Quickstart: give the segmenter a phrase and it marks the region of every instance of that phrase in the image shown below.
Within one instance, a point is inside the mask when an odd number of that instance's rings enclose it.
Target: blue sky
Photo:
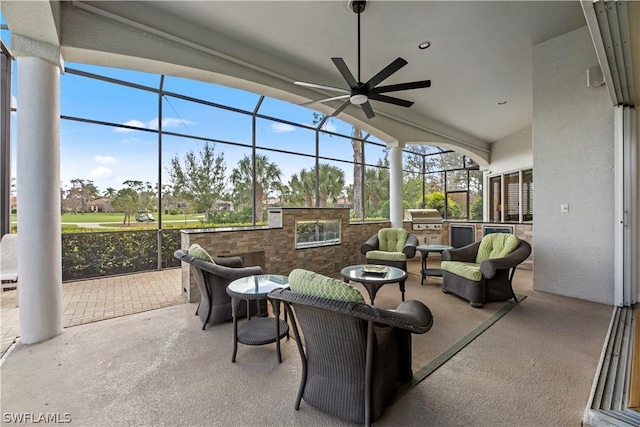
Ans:
[[[63,121],[61,128],[61,161],[62,179],[66,182],[75,177],[91,179],[103,190],[109,187],[119,188],[125,179],[157,182],[158,134],[148,132]],[[148,129],[158,129],[157,94],[67,74],[61,77],[61,114],[117,123]],[[251,116],[170,97],[163,100],[163,130],[250,145],[252,136],[251,127]],[[170,77],[165,77],[165,90],[247,110],[253,110],[260,95],[202,82]],[[311,154],[315,152],[315,132],[306,129],[259,118],[257,122],[257,141],[260,146]],[[273,99],[265,99],[259,112],[304,124],[312,124],[313,118],[312,110]],[[168,166],[171,157],[177,155],[182,158],[188,150],[199,151],[203,143],[195,140],[165,135],[163,139],[163,183],[169,183]],[[68,67],[155,87],[159,86],[159,76],[143,73],[77,64],[65,64]],[[281,167],[285,180],[304,167],[312,167],[313,159],[270,152],[263,152]],[[224,152],[228,174],[243,156],[251,154],[250,148],[218,143],[215,149]],[[322,154],[347,160],[344,148],[335,143],[349,144],[348,140],[332,137],[322,139]],[[329,127],[349,134],[350,129],[348,125],[334,120]]]
[[[156,133],[72,121],[61,120],[61,182],[66,187],[73,178],[92,179],[101,192],[108,187],[119,189],[126,179],[157,182],[158,137]],[[61,76],[61,115],[121,124],[152,130],[158,129],[158,109],[157,94],[66,73]],[[163,130],[250,145],[251,141],[251,116],[170,97],[163,100]],[[202,82],[166,76],[164,86],[166,90],[245,110],[253,110],[260,95]],[[315,133],[310,130],[265,119],[258,118],[256,129],[258,146],[299,152],[311,155],[315,154]],[[313,110],[267,97],[259,109],[260,114],[278,117],[289,121],[313,125]],[[80,64],[66,63],[66,67],[120,79],[152,87],[159,87],[159,75]],[[191,139],[165,135],[163,139],[162,162],[163,184],[169,184],[168,168],[171,157],[177,155],[182,158],[189,149],[198,152],[204,143]],[[281,168],[285,182],[295,173],[315,165],[312,158],[260,150]],[[345,160],[352,160],[350,139],[324,135],[320,139],[320,155]],[[228,175],[242,157],[251,154],[250,148],[217,143],[215,149],[224,153]],[[351,125],[333,118],[326,129],[347,135],[351,134]],[[374,162],[385,154],[383,148],[370,146],[367,151],[367,159]],[[350,165],[334,162],[328,162],[344,169],[347,183],[351,183],[352,169]],[[19,94],[15,93],[16,82],[14,80],[14,101],[19,109]],[[13,120],[14,140],[16,124]]]
[[[158,182],[158,137],[156,133],[126,129],[61,119],[61,186],[68,186],[71,178],[91,179],[102,192],[108,187],[119,189],[125,180]],[[158,129],[158,98],[154,93],[66,73],[60,76],[61,115],[128,125],[151,130]],[[163,130],[243,144],[251,145],[251,116],[199,104],[172,97],[163,100]],[[252,112],[261,95],[203,82],[167,76],[164,82],[164,90]],[[311,155],[315,154],[315,133],[307,129],[258,118],[256,129],[257,144],[262,147],[299,152]],[[313,125],[313,109],[271,98],[265,98],[258,113],[297,123]],[[65,63],[67,67],[155,88],[159,87],[160,75],[84,64]],[[204,143],[197,140],[165,135],[163,139],[162,160],[162,184],[170,183],[168,169],[172,155],[182,157],[189,149],[198,152]],[[314,166],[314,158],[258,150],[279,166],[283,173],[283,182],[287,182],[292,174]],[[349,138],[321,135],[320,156],[352,161],[353,154]],[[251,148],[217,143],[214,149],[224,153],[228,175],[243,156],[251,154]],[[351,125],[333,118],[325,129],[347,135],[351,135]],[[385,155],[382,147],[368,145],[366,152],[367,163],[375,163]],[[12,176],[16,176],[16,122],[14,113],[12,128],[13,149]],[[14,61],[12,102],[19,110],[19,95],[16,91],[18,74]],[[352,182],[352,165],[336,162],[327,162],[344,169],[347,184]],[[10,47],[9,32],[2,30],[2,40]],[[368,141],[381,142],[371,136]],[[0,14],[0,22],[5,23],[4,19]]]

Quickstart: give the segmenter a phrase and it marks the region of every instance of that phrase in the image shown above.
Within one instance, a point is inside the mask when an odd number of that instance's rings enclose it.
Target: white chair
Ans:
[[[0,276],[1,288],[3,292],[7,288],[17,288],[18,284],[17,255],[17,234],[5,234],[0,241]],[[16,298],[16,307],[17,305],[17,296]]]

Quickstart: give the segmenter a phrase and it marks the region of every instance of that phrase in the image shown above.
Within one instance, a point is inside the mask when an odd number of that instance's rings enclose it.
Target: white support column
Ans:
[[[386,145],[389,150],[390,170],[390,216],[391,226],[395,228],[402,228],[403,224],[403,177],[402,166],[403,162],[402,151],[402,144],[398,143]]]
[[[18,55],[17,64],[18,72],[17,157],[18,237],[18,255],[20,342],[27,344],[39,343],[63,332],[62,317],[63,313],[62,296],[60,206],[60,84],[59,80],[61,63],[58,47],[18,37],[16,43],[11,43]]]

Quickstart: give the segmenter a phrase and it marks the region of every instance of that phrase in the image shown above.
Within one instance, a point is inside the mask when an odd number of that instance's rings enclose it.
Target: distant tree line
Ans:
[[[250,223],[254,217],[258,222],[265,220],[267,207],[271,201],[282,207],[315,207],[317,198],[318,207],[351,206],[353,217],[380,218],[389,218],[389,161],[386,155],[378,160],[375,167],[364,167],[364,180],[362,180],[362,164],[354,163],[354,183],[347,185],[343,168],[320,162],[319,167],[303,168],[284,182],[281,169],[264,154],[255,155],[255,162],[246,154],[228,174],[224,153],[216,149],[215,144],[206,142],[200,151],[189,151],[182,158],[177,154],[172,156],[168,170],[170,183],[162,187],[162,209],[168,213],[204,213],[204,222]],[[108,188],[101,193],[92,180],[71,179],[68,189],[61,189],[62,211],[82,214],[90,211],[91,203],[101,199],[101,211],[123,213],[123,224],[129,224],[139,211],[153,211],[157,209],[158,187],[152,183],[135,180],[125,180],[121,189]],[[425,180],[420,173],[405,173],[403,191],[405,208],[436,208],[445,217],[445,207],[442,180],[434,177]],[[482,219],[481,181],[475,177],[469,185],[471,196],[470,219]],[[455,156],[428,156],[431,170],[458,166],[459,159]],[[418,152],[415,156],[405,156],[405,170],[422,170],[423,156]],[[447,197],[447,218],[461,218],[464,214],[459,203]],[[354,158],[362,160],[362,147],[353,142]],[[353,139],[361,142],[360,133],[356,132]],[[255,168],[255,190],[252,186]],[[255,191],[256,204],[252,203]]]

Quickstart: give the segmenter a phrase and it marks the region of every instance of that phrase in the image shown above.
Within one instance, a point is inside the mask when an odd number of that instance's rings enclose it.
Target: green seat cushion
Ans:
[[[302,269],[294,269],[289,275],[289,286],[292,291],[325,298],[342,301],[360,303],[366,303],[361,293],[352,286],[340,280],[324,276],[314,272]]]
[[[402,252],[407,239],[408,233],[405,229],[401,228],[383,228],[378,231],[379,249],[380,251],[391,252]]]
[[[379,260],[392,261],[406,261],[407,258],[405,253],[401,252],[390,252],[379,250],[375,250],[369,251],[365,255],[367,259]]]
[[[517,248],[520,242],[517,236],[513,234],[501,233],[494,233],[484,236],[480,244],[476,258],[476,263],[480,264],[483,260],[488,259],[501,258],[507,255]]]
[[[482,280],[482,274],[480,270],[480,264],[463,262],[457,261],[441,261],[441,269],[473,281],[478,281],[478,282]]]
[[[215,264],[214,260],[212,258],[207,251],[198,244],[194,243],[189,247],[188,254],[194,258],[200,259]]]

